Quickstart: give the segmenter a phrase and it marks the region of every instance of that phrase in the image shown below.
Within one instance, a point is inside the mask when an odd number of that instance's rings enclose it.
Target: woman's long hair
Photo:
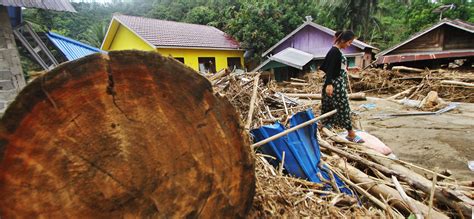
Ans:
[[[355,35],[351,30],[348,30],[344,31],[338,31],[336,32],[334,38],[335,36],[334,44],[337,44],[341,42],[346,42],[355,39]]]

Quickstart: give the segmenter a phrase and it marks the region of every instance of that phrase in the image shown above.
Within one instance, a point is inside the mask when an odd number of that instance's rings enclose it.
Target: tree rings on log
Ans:
[[[0,130],[0,218],[24,217],[67,218],[94,217],[98,218],[143,217],[213,217],[218,218],[245,217],[251,206],[255,188],[254,161],[251,155],[249,139],[240,122],[238,114],[227,100],[214,96],[209,81],[181,63],[152,52],[122,51],[101,55],[97,54],[63,64],[34,81],[25,88],[7,110],[1,121]]]

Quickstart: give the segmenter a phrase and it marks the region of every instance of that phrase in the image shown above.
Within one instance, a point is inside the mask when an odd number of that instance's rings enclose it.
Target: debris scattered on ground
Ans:
[[[358,195],[352,197],[330,190],[324,189],[323,185],[284,175],[281,168],[275,168],[265,159],[266,155],[256,154],[256,167],[257,184],[253,207],[250,213],[251,218],[274,217],[326,216],[331,217],[398,217],[421,216],[435,218],[468,217],[473,204],[472,197],[474,187],[462,185],[448,174],[420,167],[414,164],[385,156],[369,148],[349,142],[332,132],[322,129],[318,138],[323,154],[322,161]],[[258,75],[253,73],[243,74],[231,73],[225,76],[211,79],[216,93],[227,98],[238,110],[244,124],[251,117],[250,129],[278,121],[285,125],[292,114],[310,108],[319,113],[319,101],[311,99],[304,95],[289,97],[288,93],[309,94],[321,94],[322,75],[318,73],[307,74],[304,79],[291,79],[290,82],[278,83],[271,81],[266,84],[254,78]],[[438,73],[426,71],[414,74],[376,69],[370,69],[361,73],[361,77],[351,77],[354,92],[363,92],[374,95],[392,96],[406,90],[410,90],[392,99],[408,98],[417,102],[414,106],[436,111],[423,113],[442,113],[456,106],[452,104],[440,110],[435,107],[445,102],[433,92],[437,92],[446,101],[474,101],[474,96],[463,87],[442,86],[440,79],[453,79],[467,81],[474,81],[473,73],[446,72]],[[432,180],[417,172],[432,176],[438,180]],[[251,108],[254,108],[252,115],[248,115]],[[258,90],[254,96],[254,87]]]
[[[426,96],[420,103],[418,107],[419,108],[428,111],[440,109],[446,106],[447,104],[444,100],[438,97],[438,93],[435,91],[430,91]]]
[[[360,79],[351,78],[352,90],[355,92],[364,92],[371,96],[384,97],[394,95],[401,92],[407,91],[395,98],[407,97],[408,99],[421,100],[431,91],[436,91],[441,99],[448,101],[474,103],[474,94],[472,85],[474,81],[474,72],[465,70],[426,70],[419,72],[402,73],[397,71],[371,68],[360,72]]]

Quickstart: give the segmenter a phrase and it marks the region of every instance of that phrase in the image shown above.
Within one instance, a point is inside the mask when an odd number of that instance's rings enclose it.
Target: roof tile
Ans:
[[[213,48],[238,49],[240,48],[239,43],[231,37],[218,29],[214,27],[210,26],[177,22],[173,21],[160,20],[149,18],[130,16],[118,14],[113,16],[121,23],[129,28],[152,45],[159,47],[161,46],[166,47],[190,47]]]

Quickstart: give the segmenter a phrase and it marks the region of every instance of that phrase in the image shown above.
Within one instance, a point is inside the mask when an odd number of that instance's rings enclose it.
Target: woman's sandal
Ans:
[[[348,137],[350,136],[346,136],[346,138],[347,140],[352,142],[355,143],[365,143],[365,141],[359,136],[357,135],[353,138]]]

